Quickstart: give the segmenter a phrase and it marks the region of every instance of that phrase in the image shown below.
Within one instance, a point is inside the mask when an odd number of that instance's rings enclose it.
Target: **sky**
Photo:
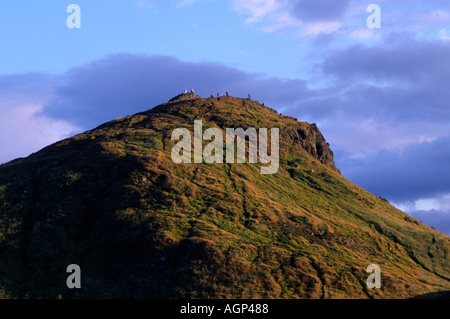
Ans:
[[[38,0],[7,1],[0,0],[0,163],[27,156],[51,143],[95,127],[115,118],[141,112],[168,100],[186,89],[205,97],[228,90],[232,96],[245,97],[251,92],[253,98],[280,112],[317,125],[334,151],[335,163],[345,177],[376,195],[383,197],[405,212],[442,232],[450,234],[450,4],[447,0],[188,0]],[[378,28],[373,9],[373,3],[381,10]],[[67,10],[75,3],[80,11]]]

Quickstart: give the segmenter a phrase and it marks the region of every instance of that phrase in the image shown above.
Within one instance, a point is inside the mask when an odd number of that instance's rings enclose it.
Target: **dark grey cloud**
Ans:
[[[376,195],[385,197],[396,202],[402,202],[411,201],[420,198],[435,197],[443,194],[450,193],[450,135],[436,140],[432,142],[423,142],[419,144],[415,144],[407,147],[402,151],[394,150],[382,150],[358,159],[348,159],[339,163],[340,168],[344,171],[347,178]]]
[[[149,109],[168,100],[185,89],[194,88],[198,94],[205,97],[221,92],[229,91],[232,95],[245,97],[250,92],[255,99],[264,99],[266,104],[271,103],[279,106],[292,104],[300,96],[309,96],[313,94],[306,86],[305,82],[300,80],[290,80],[284,81],[278,78],[264,78],[259,75],[246,73],[239,70],[214,63],[200,63],[182,62],[173,57],[159,56],[145,56],[126,54],[122,54],[109,57],[82,67],[75,68],[67,72],[61,79],[62,84],[56,86],[54,99],[45,107],[44,114],[55,118],[68,120],[77,125],[87,128],[91,128],[104,122],[128,114],[132,114]]]
[[[53,84],[54,77],[53,76],[40,73],[27,73],[23,74],[0,75],[0,95],[3,96],[7,94],[13,94],[20,95],[23,97],[30,95],[42,95],[43,91],[48,91]]]
[[[288,1],[291,9],[291,14],[297,18],[303,21],[309,22],[314,21],[331,21],[338,20],[342,17],[349,7],[350,1],[348,0],[333,1],[325,0],[294,0],[292,1]]]
[[[321,66],[325,74],[330,74],[346,80],[365,79],[371,79],[381,81],[391,81],[398,83],[418,84],[418,82],[423,81],[436,80],[436,76],[449,80],[450,63],[446,63],[450,52],[450,46],[442,42],[419,42],[409,38],[408,34],[394,34],[378,47],[372,47],[356,46],[331,54]]]
[[[428,211],[419,210],[413,211],[407,211],[408,214],[427,225],[432,227],[441,232],[446,234],[450,236],[450,211],[442,211],[433,209]]]
[[[450,54],[450,45],[437,42],[419,42],[409,38],[398,40],[389,39],[378,47],[370,47],[356,46],[330,54],[316,69],[325,77],[333,80],[333,85],[329,88],[317,91],[317,98],[311,99],[301,104],[302,111],[319,119],[331,118],[339,114],[347,114],[351,119],[372,118],[394,122],[448,122],[450,118],[450,109],[447,104],[450,99],[450,91],[448,87],[450,80],[450,65],[447,61]],[[295,112],[295,108],[300,106],[296,105],[290,111]]]

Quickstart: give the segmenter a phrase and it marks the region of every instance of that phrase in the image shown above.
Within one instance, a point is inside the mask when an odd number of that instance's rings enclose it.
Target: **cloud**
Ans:
[[[416,37],[424,39],[446,39],[445,30],[450,20],[450,6],[447,0],[432,0],[425,3],[420,0],[379,0],[375,3],[381,7],[381,29],[368,29],[366,22],[371,13],[367,11],[367,7],[375,2],[368,0],[363,1],[353,0],[330,1],[326,0],[253,0],[245,1],[233,0],[233,8],[241,14],[247,16],[246,22],[258,25],[263,30],[269,32],[292,32],[301,38],[313,39],[327,35],[334,35],[327,39],[342,46],[346,43],[338,40],[345,40],[347,45],[358,42],[364,41],[372,44],[377,43],[393,32],[400,32],[407,30],[414,32]]]
[[[450,171],[448,167],[450,160],[450,136],[446,136],[431,142],[423,142],[405,147],[402,151],[390,150],[381,150],[368,155],[361,159],[347,160],[341,163],[341,168],[349,179],[365,188],[374,194],[389,198],[391,200],[399,203],[413,201],[422,198],[432,198],[446,193],[450,193]]]
[[[437,75],[441,79],[446,78],[450,67],[447,63],[443,63],[450,52],[450,46],[436,41],[417,41],[412,38],[410,34],[404,33],[394,33],[379,46],[375,47],[370,47],[359,45],[331,54],[322,65],[323,72],[328,75],[334,75],[347,80],[358,79],[365,79],[381,81],[390,81],[394,83],[407,83],[411,85],[423,80],[435,80]]]
[[[30,153],[70,135],[80,129],[64,120],[57,120],[50,117],[40,115],[45,103],[50,99],[54,78],[40,74],[25,74],[19,75],[0,76],[0,110],[1,114],[0,121],[0,162],[6,162],[15,158],[29,155]]]
[[[234,0],[234,6],[237,11],[250,15],[250,16],[247,20],[248,23],[259,21],[267,16],[275,13],[283,8],[283,4],[279,1],[275,0],[258,0],[240,1]]]
[[[448,103],[450,96],[448,85],[450,78],[450,65],[445,62],[450,54],[450,46],[439,42],[418,41],[406,35],[393,35],[377,47],[369,47],[360,45],[332,52],[315,69],[317,76],[327,81],[327,86],[316,90],[307,98],[296,101],[283,110],[288,113],[310,121],[318,122],[336,147],[351,153],[350,157],[359,156],[382,149],[395,149],[400,150],[406,145],[428,141],[449,135],[450,110]]]
[[[286,17],[286,14],[291,17],[290,22],[294,21],[313,22],[334,21],[338,20],[344,15],[348,8],[351,0],[332,1],[324,0],[259,0],[239,1],[235,0],[234,5],[235,9],[242,13],[250,15],[248,22],[255,22],[265,18],[272,20],[276,20],[282,17]]]
[[[246,96],[251,91],[253,98],[264,98],[266,103],[273,103],[278,105],[289,104],[300,96],[307,96],[312,94],[303,80],[290,80],[286,81],[276,78],[265,78],[256,74],[250,74],[215,63],[199,63],[183,62],[172,57],[122,54],[113,55],[101,60],[93,62],[85,66],[71,69],[63,77],[65,82],[55,87],[53,97],[45,107],[43,114],[52,118],[70,121],[76,125],[86,128],[92,128],[104,122],[118,117],[143,111],[162,103],[185,89],[194,88],[199,95],[206,96],[227,91],[236,96]]]
[[[415,218],[436,229],[450,236],[450,192],[436,197],[428,198],[419,198],[418,200],[400,203],[393,203],[399,208],[406,212]]]
[[[292,27],[299,28],[303,31],[304,35],[327,33],[333,32],[339,29],[341,25],[340,20],[345,14],[349,6],[350,0],[335,1],[321,0],[257,0],[243,1],[233,0],[234,6],[236,11],[249,16],[246,21],[248,23],[261,22],[265,23],[263,29],[270,32],[278,31]]]

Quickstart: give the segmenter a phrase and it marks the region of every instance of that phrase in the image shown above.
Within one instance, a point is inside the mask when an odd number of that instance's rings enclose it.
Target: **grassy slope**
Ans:
[[[350,298],[403,298],[450,289],[450,239],[391,206],[388,202],[365,191],[342,177],[332,163],[318,155],[325,142],[314,126],[277,113],[252,101],[229,97],[200,99],[162,105],[147,112],[109,122],[96,129],[54,144],[27,158],[14,161],[0,167],[0,270],[0,289],[5,297],[172,297]],[[174,143],[170,138],[172,129],[183,126],[192,130],[194,119],[203,119],[203,127],[255,127],[280,127],[281,167],[276,175],[261,175],[258,164],[173,164],[169,154]],[[83,272],[83,290],[69,291],[65,286],[65,267],[73,262],[79,264]],[[374,262],[382,269],[382,289],[367,290],[365,269]],[[298,140],[298,131],[307,133]]]

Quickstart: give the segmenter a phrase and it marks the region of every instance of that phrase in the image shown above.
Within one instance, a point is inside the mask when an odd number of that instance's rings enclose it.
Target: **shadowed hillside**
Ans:
[[[333,163],[333,154],[316,125],[298,121],[248,99],[241,99],[228,96],[204,99],[189,93],[142,113],[117,119],[90,131],[56,143],[24,159],[18,159],[0,167],[0,295],[13,298],[215,298],[403,298],[440,295],[436,292],[450,291],[450,238],[423,224],[345,179]],[[192,133],[194,120],[203,120],[203,128],[280,128],[280,169],[275,175],[262,175],[258,164],[174,164],[170,156],[172,147],[171,133],[177,127],[187,127]],[[80,265],[82,272],[82,289],[69,290],[66,286],[66,266],[74,263]],[[368,289],[366,284],[368,264],[379,264],[382,272],[382,289]]]

